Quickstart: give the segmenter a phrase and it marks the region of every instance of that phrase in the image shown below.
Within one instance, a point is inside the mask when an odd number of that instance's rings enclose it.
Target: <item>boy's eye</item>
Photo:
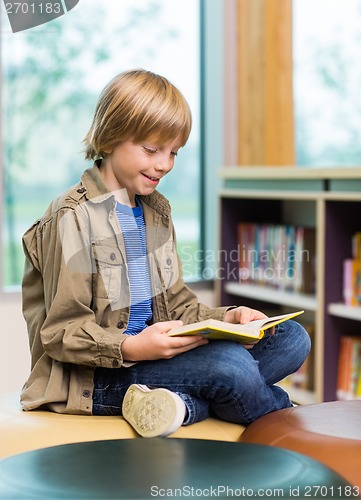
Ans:
[[[158,152],[158,150],[159,149],[146,146],[143,146],[144,151],[148,154],[154,154]],[[170,155],[174,157],[176,157],[178,153],[177,151],[171,151]]]
[[[153,154],[157,152],[157,149],[153,148],[151,148],[143,146],[143,148],[145,151],[146,152],[149,154]]]

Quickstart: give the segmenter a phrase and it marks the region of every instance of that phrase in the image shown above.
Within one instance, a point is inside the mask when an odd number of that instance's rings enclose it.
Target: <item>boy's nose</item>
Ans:
[[[156,169],[159,170],[166,172],[170,171],[172,168],[174,163],[174,159],[173,158],[168,156],[164,156],[164,157],[158,159],[156,166]]]

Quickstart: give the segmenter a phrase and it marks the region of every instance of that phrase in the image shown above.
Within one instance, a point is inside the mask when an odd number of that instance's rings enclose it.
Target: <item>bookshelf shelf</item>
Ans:
[[[237,229],[239,222],[262,224],[291,224],[314,228],[316,233],[315,268],[315,293],[311,295],[285,291],[251,283],[238,283],[239,261],[223,259],[218,265],[223,271],[217,283],[219,304],[240,304],[262,310],[268,307],[303,309],[307,312],[306,322],[313,325],[312,349],[314,357],[307,366],[311,366],[313,386],[306,389],[291,387],[289,383],[284,386],[294,401],[301,404],[335,400],[336,396],[338,361],[341,337],[349,333],[360,337],[361,307],[351,307],[343,305],[342,276],[344,259],[351,257],[351,241],[353,232],[361,230],[361,196],[361,168],[308,168],[302,169],[294,167],[224,167],[220,173],[223,185],[219,195],[219,247],[221,255],[230,255],[239,248]]]
[[[341,303],[330,303],[328,306],[328,312],[330,315],[352,320],[361,321],[361,307],[353,306],[347,306]]]
[[[361,167],[355,167],[342,168],[336,167],[306,167],[298,168],[293,166],[287,167],[277,167],[236,166],[228,166],[220,169],[220,176],[226,179],[265,179],[269,180],[280,179],[287,180],[294,179],[298,180],[307,179],[315,180],[344,179],[349,179],[353,181],[356,179],[361,179]]]
[[[270,302],[274,304],[287,306],[310,311],[316,311],[317,307],[317,302],[315,296],[306,294],[283,291],[268,287],[251,284],[241,284],[233,282],[229,282],[224,285],[225,291],[235,296],[246,297],[261,301]]]

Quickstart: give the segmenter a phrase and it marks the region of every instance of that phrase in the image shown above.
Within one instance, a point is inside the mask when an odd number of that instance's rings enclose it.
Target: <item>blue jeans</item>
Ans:
[[[191,350],[167,360],[144,361],[127,368],[114,369],[96,368],[94,379],[93,415],[121,415],[121,406],[125,393],[131,384],[144,384],[152,388],[161,387],[166,388],[178,394],[184,401],[188,411],[183,426],[203,420],[212,415],[229,422],[247,424],[267,413],[291,406],[288,394],[282,389],[274,384],[297,370],[304,362],[310,350],[310,339],[304,328],[295,321],[288,320],[275,328],[274,336],[268,334],[248,351],[242,344],[229,341],[211,341],[206,345]]]

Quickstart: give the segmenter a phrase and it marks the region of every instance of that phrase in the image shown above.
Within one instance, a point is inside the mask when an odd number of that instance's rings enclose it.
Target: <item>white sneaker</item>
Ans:
[[[139,434],[144,437],[155,437],[160,436],[164,437],[176,431],[182,424],[184,420],[186,407],[182,399],[176,394],[164,388],[149,389],[146,385],[132,384],[128,389],[123,400],[122,411],[123,416],[136,431]]]

